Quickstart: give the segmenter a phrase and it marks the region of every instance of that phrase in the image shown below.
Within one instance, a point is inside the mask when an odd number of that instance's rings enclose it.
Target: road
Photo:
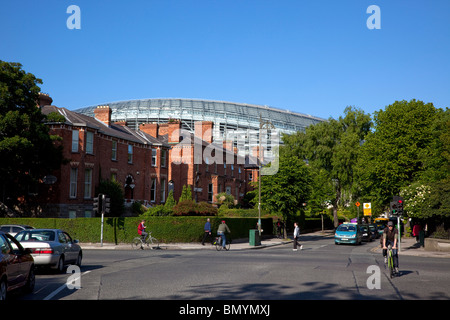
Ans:
[[[450,259],[430,258],[407,256],[400,256],[400,277],[389,279],[382,257],[370,250],[379,242],[365,243],[359,246],[342,245],[336,246],[332,238],[309,237],[306,235],[302,237],[303,249],[293,253],[291,244],[256,250],[228,251],[202,250],[151,250],[143,251],[121,250],[85,250],[80,280],[81,289],[68,289],[66,283],[71,274],[55,274],[47,272],[38,272],[36,279],[36,288],[34,294],[14,297],[20,300],[104,300],[114,299],[217,300],[221,299],[242,300],[341,299],[349,300],[362,299],[400,299],[450,299]],[[76,281],[68,282],[77,285]]]

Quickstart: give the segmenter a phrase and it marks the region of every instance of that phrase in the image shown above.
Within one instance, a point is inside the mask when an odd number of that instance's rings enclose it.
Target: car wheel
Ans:
[[[82,258],[82,253],[80,252],[78,256],[76,261],[76,265],[81,268]]]
[[[0,282],[0,301],[2,301],[6,300],[7,290],[7,286],[6,279],[1,279]]]
[[[65,256],[61,255],[59,260],[58,262],[57,269],[56,267],[57,272],[62,273],[63,273],[64,269],[64,257]]]
[[[24,291],[27,293],[32,293],[34,289],[35,285],[35,277],[34,266],[32,266],[29,273],[26,285],[25,286]]]

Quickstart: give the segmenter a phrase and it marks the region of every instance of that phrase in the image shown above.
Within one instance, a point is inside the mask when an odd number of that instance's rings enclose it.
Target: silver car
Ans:
[[[60,272],[63,272],[66,265],[75,264],[80,267],[82,259],[82,252],[81,248],[78,244],[78,240],[73,240],[65,231],[58,229],[32,229],[19,232],[15,237],[23,247],[30,250],[36,266],[47,266],[56,269]]]

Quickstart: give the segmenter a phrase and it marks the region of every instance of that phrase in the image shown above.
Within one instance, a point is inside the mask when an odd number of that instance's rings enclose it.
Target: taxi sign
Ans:
[[[372,212],[371,211],[371,203],[364,203],[363,206],[364,216],[371,216]]]

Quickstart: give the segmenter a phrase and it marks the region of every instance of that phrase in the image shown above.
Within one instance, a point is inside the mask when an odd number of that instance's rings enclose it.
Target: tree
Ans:
[[[53,143],[55,137],[49,135],[49,128],[45,123],[46,117],[37,105],[40,89],[38,84],[42,84],[42,80],[38,79],[32,74],[24,71],[21,64],[4,62],[0,60],[0,185],[0,200],[9,207],[27,207],[34,199],[44,176],[50,173],[61,165],[62,159],[62,147],[55,147]]]
[[[376,206],[385,209],[389,206],[389,202],[393,195],[398,195],[402,188],[414,182],[424,170],[425,156],[430,145],[433,140],[433,135],[430,130],[435,120],[437,112],[432,103],[426,103],[414,100],[408,101],[398,101],[382,110],[374,113],[375,130],[368,135],[362,147],[359,163],[357,167],[358,175],[358,184],[362,192],[369,197]]]
[[[308,199],[310,192],[311,177],[304,161],[284,151],[284,147],[280,147],[279,171],[274,175],[261,176],[261,202],[262,208],[273,213],[279,214],[283,217],[283,221],[287,221],[290,218],[294,217],[303,207],[303,205]],[[253,192],[256,194],[254,201],[258,202],[258,188]]]
[[[354,186],[355,174],[354,169],[358,162],[358,158],[361,145],[370,130],[372,124],[370,116],[366,114],[361,110],[348,107],[345,110],[345,116],[319,123],[308,127],[304,133],[299,132],[294,136],[283,138],[287,148],[309,163],[312,173],[314,189],[312,203],[322,211],[327,203],[333,206],[334,226],[338,227],[338,208],[348,204],[356,198],[358,191]]]
[[[182,192],[180,197],[178,201],[179,202],[185,201],[187,200],[194,201],[192,197],[191,185],[183,185]]]

